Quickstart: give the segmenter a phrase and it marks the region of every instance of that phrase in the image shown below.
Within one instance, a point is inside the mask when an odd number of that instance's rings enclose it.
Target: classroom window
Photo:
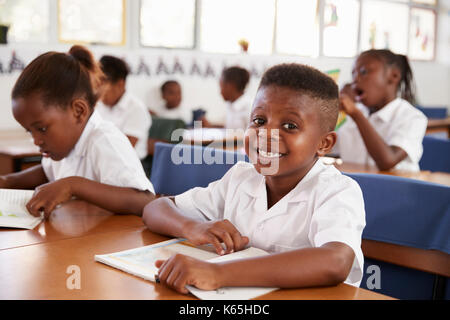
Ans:
[[[319,52],[319,31],[318,8],[318,0],[277,0],[277,6],[276,29],[276,51],[280,53],[293,54],[297,54],[305,56],[318,56]]]
[[[181,48],[194,48],[195,21],[195,14],[196,0],[142,0],[140,12],[140,40],[142,45],[156,47]]]
[[[49,41],[49,24],[50,20],[49,15],[49,0],[0,0],[0,25],[4,25],[9,26],[8,35],[8,42],[16,43],[23,42],[27,42],[31,43],[35,42],[40,43]]]
[[[272,53],[272,48],[274,24],[274,12],[275,4],[274,0],[229,0],[225,1],[221,0],[203,0],[201,5],[200,32],[200,49],[205,51],[227,53],[237,53],[241,51],[240,41],[244,41],[248,43],[248,52],[255,54],[268,54]]]
[[[398,54],[407,54],[407,36],[408,32],[409,6],[406,4],[382,1],[362,1],[362,9],[360,37],[360,47],[362,52],[369,49],[389,49]]]
[[[355,0],[326,0],[324,9],[323,42],[323,53],[325,56],[346,57],[352,57],[356,55],[359,17],[359,1]]]
[[[410,16],[409,47],[409,56],[411,59],[430,60],[434,58],[435,36],[435,23],[436,17],[434,11],[426,9],[412,8]]]
[[[422,4],[432,5],[436,5],[436,0],[411,0],[415,3]]]
[[[58,0],[59,42],[78,43],[123,45],[125,43],[125,0]]]

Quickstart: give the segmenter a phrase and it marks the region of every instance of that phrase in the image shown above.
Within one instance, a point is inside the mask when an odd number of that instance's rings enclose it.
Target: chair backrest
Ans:
[[[450,173],[450,139],[431,136],[425,136],[422,143],[423,147],[423,154],[421,159],[419,162],[419,166],[421,170],[437,171]]]
[[[437,250],[450,255],[450,187],[426,182],[388,175],[384,175],[357,173],[345,173],[358,182],[362,190],[365,204],[366,216],[366,226],[363,233],[363,239],[371,240],[427,250]],[[433,296],[435,274],[417,270],[413,259],[403,266],[399,266],[394,263],[380,262],[384,258],[365,255],[367,259],[365,269],[373,263],[381,269],[382,285],[378,292],[402,299],[428,299]],[[372,289],[366,281],[371,274],[365,274],[360,287]],[[370,258],[378,258],[375,262]],[[392,258],[383,261],[388,261]]]
[[[180,141],[171,141],[171,136],[173,132],[177,129],[183,129],[187,127],[184,121],[180,119],[171,119],[160,117],[152,117],[152,124],[149,130],[149,138],[152,138],[164,140],[168,142],[174,142],[176,143]]]
[[[427,118],[432,119],[442,119],[447,117],[447,108],[445,107],[428,107],[416,106],[417,108],[418,109],[424,113]]]
[[[182,144],[178,144],[156,143],[150,179],[155,188],[155,192],[159,194],[170,195],[176,195],[195,187],[206,187],[209,183],[219,179],[238,161],[247,161],[246,155],[224,150],[192,145]]]

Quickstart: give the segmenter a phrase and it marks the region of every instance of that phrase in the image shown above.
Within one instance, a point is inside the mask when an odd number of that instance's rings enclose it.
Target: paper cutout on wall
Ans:
[[[325,27],[333,26],[337,26],[337,25],[339,18],[337,13],[337,9],[336,5],[332,4],[327,4],[328,7],[329,5],[331,12],[331,16],[330,16],[328,21],[325,23]]]
[[[166,65],[163,61],[162,58],[159,58],[159,62],[156,71],[156,75],[160,75],[162,73],[169,75],[170,73]]]
[[[184,71],[183,66],[182,66],[177,58],[175,58],[175,62],[172,70],[172,74],[176,74],[176,73],[180,74],[184,74]]]
[[[213,77],[215,77],[215,73],[213,68],[211,66],[209,62],[207,64],[206,70],[204,76],[206,78],[210,76]]]
[[[200,69],[196,61],[194,60],[193,60],[191,68],[190,73],[191,76],[196,75],[197,75],[201,76],[202,74]]]
[[[150,76],[150,70],[146,63],[144,61],[142,57],[140,58],[140,62],[136,72],[137,75],[143,74],[147,74],[145,75]]]
[[[373,21],[370,25],[369,32],[370,36],[369,37],[369,44],[371,49],[373,49],[375,48],[376,36],[376,32],[377,26],[376,28],[376,23]]]
[[[12,55],[11,59],[9,63],[9,73],[11,73],[16,70],[18,71],[22,71],[25,67],[25,63],[20,59],[17,56],[15,51],[12,51]]]

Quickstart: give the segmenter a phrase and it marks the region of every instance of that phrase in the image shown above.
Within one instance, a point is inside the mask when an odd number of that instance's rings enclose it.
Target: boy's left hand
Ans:
[[[187,285],[191,285],[204,290],[213,290],[221,287],[219,279],[221,275],[219,269],[219,265],[199,260],[181,254],[177,254],[166,260],[158,260],[154,263],[159,269],[158,275],[160,284],[162,283],[172,288],[181,293],[186,294],[189,292],[185,286]]]
[[[40,211],[44,211],[45,218],[49,217],[51,213],[56,207],[58,205],[71,199],[72,197],[71,182],[71,178],[70,177],[47,183],[40,186],[36,188],[32,199],[28,202],[26,206],[29,212],[34,216],[40,216]]]

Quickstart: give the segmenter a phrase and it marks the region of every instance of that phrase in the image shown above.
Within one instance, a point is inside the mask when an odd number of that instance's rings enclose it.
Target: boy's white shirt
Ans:
[[[95,109],[83,131],[77,143],[67,157],[59,161],[55,161],[49,158],[42,158],[42,166],[48,180],[53,181],[71,176],[79,176],[105,184],[122,187],[134,188],[140,190],[148,190],[154,193],[154,187],[146,176],[141,163],[128,139],[113,123],[103,120]]]
[[[407,101],[400,98],[397,98],[378,111],[370,115],[367,107],[359,103],[356,104],[388,146],[397,146],[403,149],[408,155],[405,159],[397,164],[393,169],[400,170],[419,171],[419,161],[422,155],[423,151],[422,141],[426,130],[428,120],[424,114],[413,106]],[[351,118],[347,116],[347,120],[337,132],[338,137],[336,145],[333,151],[339,154],[341,158],[344,162],[349,162],[365,164],[376,166],[375,162],[369,154],[356,124]]]
[[[103,119],[112,122],[126,135],[138,138],[135,149],[140,159],[146,158],[147,154],[147,142],[150,126],[151,128],[151,117],[144,103],[127,91],[125,92],[116,105],[112,107],[106,106],[100,100],[97,104],[95,108],[99,112]]]
[[[237,99],[233,102],[229,102],[227,108],[226,114],[225,129],[241,129],[245,130],[250,122],[250,117],[252,105],[252,101],[244,94]]]
[[[267,193],[265,183],[265,177],[258,173],[250,163],[238,162],[220,180],[210,183],[207,188],[195,188],[175,197],[175,203],[186,216],[203,221],[228,219],[239,231],[244,236],[250,237],[249,246],[257,247],[272,253],[277,253],[304,248],[319,247],[328,242],[342,242],[351,247],[356,255],[350,272],[345,282],[359,287],[363,272],[363,256],[361,248],[362,232],[365,226],[365,214],[363,197],[359,185],[352,179],[343,175],[333,166],[326,166],[320,158],[298,185],[267,211]]]

